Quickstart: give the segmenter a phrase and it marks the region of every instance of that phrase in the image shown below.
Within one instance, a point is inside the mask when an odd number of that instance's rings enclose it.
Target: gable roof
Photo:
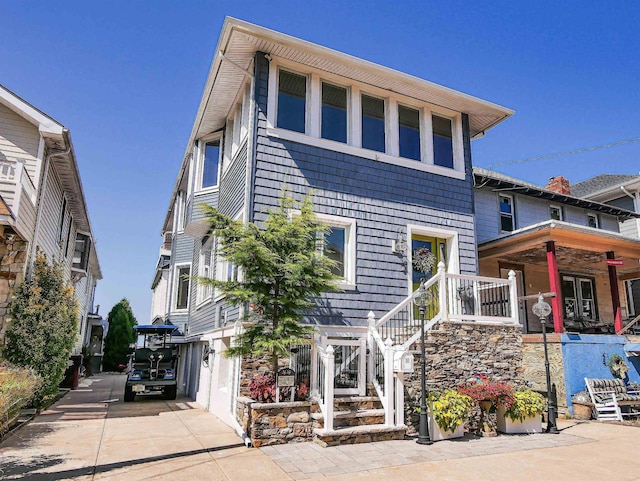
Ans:
[[[487,186],[506,191],[510,191],[524,195],[543,199],[613,215],[623,218],[640,217],[640,214],[606,204],[577,197],[573,195],[567,195],[561,194],[522,180],[493,171],[474,166],[473,170],[475,187],[479,188]]]
[[[598,192],[619,187],[631,182],[640,180],[640,175],[616,174],[601,174],[581,182],[579,182],[571,186],[572,194],[579,197],[587,197]]]
[[[245,81],[257,52],[292,61],[362,83],[367,84],[418,100],[469,115],[470,133],[472,138],[482,136],[487,131],[512,115],[514,111],[510,109],[393,69],[288,35],[234,18],[227,17],[224,22],[201,100],[182,162],[162,231],[169,230],[171,207],[175,201],[179,184],[187,166],[194,142],[203,136],[222,129],[239,90]]]

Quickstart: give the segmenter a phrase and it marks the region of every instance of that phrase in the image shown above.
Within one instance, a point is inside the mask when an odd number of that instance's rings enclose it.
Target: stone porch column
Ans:
[[[563,313],[563,303],[560,278],[557,263],[555,244],[555,241],[546,241],[547,259],[547,263],[549,278],[551,292],[555,292],[555,297],[551,300],[553,314],[554,330],[555,333],[560,333],[564,332]]]

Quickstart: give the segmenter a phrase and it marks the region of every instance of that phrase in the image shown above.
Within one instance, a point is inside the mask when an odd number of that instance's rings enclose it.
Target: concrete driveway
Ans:
[[[102,374],[84,380],[78,390],[70,392],[48,410],[0,444],[0,480],[27,479],[36,481],[72,479],[81,480],[213,480],[290,479],[270,458],[259,450],[247,448],[234,431],[198,405],[187,400],[165,401],[156,397],[138,397],[135,402],[125,404],[122,400],[126,376],[117,374]]]

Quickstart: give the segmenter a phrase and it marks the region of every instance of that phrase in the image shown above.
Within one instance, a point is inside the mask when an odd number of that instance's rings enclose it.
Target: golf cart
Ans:
[[[143,344],[136,343],[133,352],[130,356],[129,370],[125,388],[124,402],[134,402],[136,394],[162,393],[165,399],[172,400],[176,398],[177,386],[175,371],[175,358],[170,336],[178,330],[178,326],[166,325],[139,325],[133,327],[137,337],[144,336]]]

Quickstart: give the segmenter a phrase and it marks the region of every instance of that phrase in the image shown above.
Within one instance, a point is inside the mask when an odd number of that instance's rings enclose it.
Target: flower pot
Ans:
[[[593,410],[593,403],[580,403],[575,401],[571,404],[573,404],[573,418],[579,420],[587,420],[591,419]]]
[[[430,439],[433,441],[438,441],[448,439],[459,438],[464,436],[464,424],[462,424],[456,428],[456,430],[452,432],[448,431],[443,431],[435,421],[429,411],[428,422]]]
[[[518,420],[514,421],[505,415],[506,409],[502,407],[497,409],[497,427],[498,431],[509,434],[538,433],[542,432],[541,420],[541,416],[539,415],[528,417],[521,421]]]

